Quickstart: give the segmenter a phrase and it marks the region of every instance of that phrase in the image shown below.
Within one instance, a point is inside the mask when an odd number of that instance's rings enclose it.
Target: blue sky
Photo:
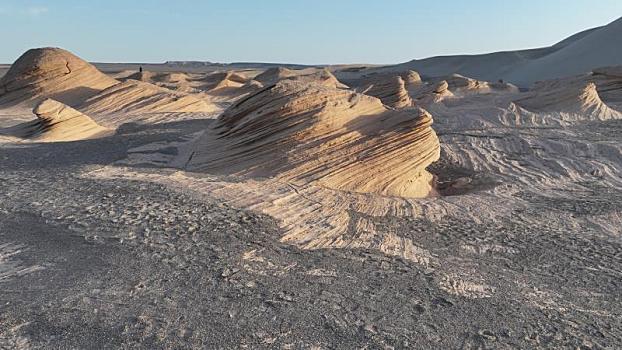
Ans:
[[[149,1],[129,0],[0,0],[0,30],[3,34],[0,62],[10,63],[28,48],[46,46],[63,47],[90,61],[109,62],[161,62],[167,60],[204,60],[218,62],[249,61],[303,63],[395,63],[437,55],[479,53],[550,45],[581,30],[606,24],[622,16],[622,0],[446,0],[442,1],[396,0],[156,0]]]

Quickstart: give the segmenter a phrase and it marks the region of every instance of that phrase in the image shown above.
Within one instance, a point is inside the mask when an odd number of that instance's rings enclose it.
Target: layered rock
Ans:
[[[232,71],[228,71],[224,72],[219,72],[208,75],[204,80],[206,81],[206,85],[203,87],[207,90],[217,90],[225,88],[238,88],[243,86],[248,80],[248,78],[239,73]]]
[[[573,120],[598,120],[617,119],[622,117],[621,113],[611,108],[605,103],[601,99],[595,83],[586,81],[582,79],[574,80],[557,80],[541,82],[535,85],[533,89],[522,97],[514,101],[518,105],[532,112],[539,112],[571,115],[566,119]]]
[[[236,103],[221,115],[215,124],[194,144],[183,162],[188,170],[233,175],[276,178],[292,182],[313,183],[339,190],[411,197],[425,197],[434,193],[431,184],[434,177],[424,169],[438,159],[440,150],[438,138],[431,127],[432,117],[423,109],[388,110],[379,99],[350,91],[313,84],[284,80]]]
[[[404,108],[413,106],[413,101],[406,89],[404,80],[399,76],[395,76],[385,80],[374,83],[362,91],[365,94],[376,97],[382,100],[382,102],[388,106],[395,108]]]
[[[94,95],[100,91],[118,83],[119,82],[98,71],[95,67],[67,51],[59,48],[39,48],[29,50],[25,53],[13,64],[8,72],[0,80],[0,104],[16,104],[26,102],[33,105],[48,97],[53,98],[65,103],[72,104],[78,103],[84,99]]]
[[[87,114],[96,115],[101,115],[122,113],[127,114],[154,113],[175,112],[212,112],[217,109],[214,105],[194,95],[168,89],[147,83],[133,80],[128,80],[124,82],[117,84],[86,100],[79,108]]]
[[[110,130],[101,126],[88,116],[60,102],[50,99],[46,99],[39,104],[34,108],[33,113],[37,115],[37,120],[20,126],[18,136],[38,141],[48,142],[61,141],[74,141],[92,138],[103,135]]]
[[[283,80],[293,80],[308,83],[318,84],[335,88],[347,88],[347,86],[342,83],[326,68],[320,69],[315,69],[313,68],[301,70],[292,70],[281,67],[271,68],[255,77],[254,80],[260,83],[264,86],[269,86]]]
[[[423,84],[418,73],[411,71],[405,71],[401,72],[383,72],[369,73],[360,77],[351,79],[346,81],[347,84],[368,95],[380,98],[385,104],[394,108],[405,108],[413,105],[413,100],[411,99],[410,92],[415,91]]]
[[[500,92],[520,92],[517,86],[501,81],[494,83],[478,80],[460,75],[461,74],[453,74],[442,79],[448,83],[448,89],[454,94],[458,94],[462,95],[476,93],[487,93],[499,91]]]

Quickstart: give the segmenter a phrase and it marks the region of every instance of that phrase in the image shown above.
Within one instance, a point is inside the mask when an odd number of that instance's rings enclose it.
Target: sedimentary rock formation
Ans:
[[[404,80],[399,76],[394,76],[382,81],[379,81],[372,84],[363,91],[365,94],[376,97],[382,100],[383,103],[394,108],[403,108],[413,106],[413,102],[406,89]]]
[[[107,129],[99,125],[89,117],[74,109],[57,101],[50,99],[46,99],[39,104],[34,108],[33,113],[37,115],[37,120],[23,125],[19,126],[18,136],[38,141],[52,142],[55,141],[72,141],[92,138],[107,132]]]
[[[286,68],[278,67],[276,68],[271,68],[255,77],[254,80],[265,86],[273,85],[282,80],[293,80],[303,82],[323,85],[328,87],[339,88],[347,88],[347,86],[342,83],[327,69],[313,69],[313,68],[301,70],[291,70]]]
[[[445,98],[453,96],[453,94],[448,88],[448,82],[444,80],[437,83],[423,85],[411,92],[411,95],[416,104],[424,106],[442,101]]]
[[[514,101],[518,105],[528,110],[536,112],[554,113],[568,115],[563,119],[572,120],[602,120],[618,118],[622,117],[621,113],[611,108],[601,100],[595,83],[586,81],[583,79],[569,79],[565,80],[558,80],[546,81],[538,83],[526,96]]]
[[[57,99],[62,102],[73,104],[93,95],[119,82],[100,72],[93,66],[65,50],[57,48],[40,48],[29,50],[20,57],[11,67],[5,76],[0,79],[0,104],[14,104],[27,102],[33,105],[48,97]]]
[[[213,112],[216,108],[212,104],[193,95],[180,92],[174,91],[148,83],[132,80],[117,84],[86,100],[79,108],[87,114],[95,115],[102,114],[102,115],[120,113],[130,114],[147,113],[178,112]]]
[[[248,80],[246,77],[238,73],[231,71],[227,71],[225,72],[219,72],[208,75],[205,79],[207,83],[205,87],[208,90],[217,90],[225,88],[238,88],[243,86]]]
[[[612,103],[618,105],[622,104],[622,66],[615,66],[611,67],[605,67],[594,70],[591,79],[596,85],[599,94],[603,100],[608,103]]]
[[[417,90],[423,84],[418,73],[411,71],[405,71],[401,72],[380,72],[370,73],[357,78],[346,80],[346,84],[368,95],[380,98],[386,105],[396,108],[403,108],[413,106],[413,101],[408,93]]]
[[[464,95],[474,93],[488,93],[497,91],[506,92],[519,92],[518,88],[511,84],[500,81],[493,83],[478,80],[463,76],[459,74],[453,74],[442,79],[447,82],[448,88],[453,94]]]
[[[431,126],[433,118],[423,109],[388,110],[379,99],[350,91],[313,84],[284,80],[236,103],[221,115],[213,127],[207,130],[183,158],[187,169],[215,173],[278,178],[299,183],[315,183],[335,189],[357,192],[366,192],[409,197],[424,197],[432,194],[432,176],[424,168],[438,159],[440,150],[438,139]]]

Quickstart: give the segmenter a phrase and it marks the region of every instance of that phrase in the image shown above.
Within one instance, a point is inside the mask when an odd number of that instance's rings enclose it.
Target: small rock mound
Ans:
[[[223,113],[216,122],[191,148],[181,161],[188,170],[234,175],[272,177],[294,182],[313,183],[340,190],[410,197],[425,197],[434,193],[431,184],[434,177],[424,169],[439,158],[440,148],[438,139],[431,126],[433,118],[423,109],[388,110],[379,99],[347,90],[295,81],[283,80],[236,103]]]
[[[241,87],[248,81],[247,77],[246,77],[239,73],[232,71],[228,71],[224,72],[219,72],[208,75],[204,80],[206,81],[205,90],[213,91],[225,88],[237,88]]]
[[[364,93],[381,99],[384,104],[394,108],[404,108],[413,106],[414,104],[405,86],[405,81],[399,76],[395,76],[385,80],[374,83],[362,92]]]
[[[294,71],[283,67],[273,67],[275,68],[270,68],[255,77],[254,80],[260,83],[265,86],[274,84],[281,80],[293,77],[297,75]]]
[[[621,113],[611,108],[601,100],[595,83],[578,80],[573,81],[563,80],[552,80],[538,83],[526,96],[514,101],[519,106],[534,112],[559,113],[574,115],[573,120],[598,120],[617,119],[622,117]]]
[[[63,141],[73,141],[93,138],[104,134],[110,130],[101,126],[86,115],[60,102],[50,99],[46,99],[39,104],[34,108],[33,112],[38,118],[36,121],[27,123],[19,127],[20,131],[18,136],[38,141],[48,142]]]
[[[430,84],[426,84],[421,86],[417,89],[411,92],[411,97],[412,95],[416,104],[424,106],[428,106],[428,105],[441,102],[445,98],[454,96],[452,92],[449,90],[449,86],[447,81],[443,80],[436,83]]]
[[[0,104],[15,104],[27,102],[33,105],[48,97],[70,104],[75,104],[117,83],[117,81],[98,71],[95,67],[67,51],[59,48],[39,48],[29,50],[17,59],[5,76],[0,79]]]
[[[281,67],[271,68],[255,77],[254,80],[260,83],[264,86],[268,86],[273,85],[282,80],[292,80],[309,83],[322,85],[335,88],[347,88],[347,86],[343,84],[326,68],[320,69],[314,69],[314,68],[299,70],[292,70]]]
[[[104,115],[120,113],[130,114],[151,113],[178,112],[212,112],[218,109],[214,105],[193,95],[171,90],[148,83],[132,80],[128,80],[124,82],[117,84],[88,99],[79,108],[87,114],[98,115]]]
[[[405,71],[401,72],[379,72],[369,73],[360,77],[345,81],[350,86],[368,95],[380,98],[386,105],[395,108],[405,108],[414,105],[409,92],[414,91],[423,84],[418,73],[413,71]]]

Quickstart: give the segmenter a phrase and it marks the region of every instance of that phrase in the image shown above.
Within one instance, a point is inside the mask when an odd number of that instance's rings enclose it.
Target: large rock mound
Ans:
[[[379,99],[350,91],[313,84],[284,80],[236,103],[221,115],[217,121],[191,148],[185,160],[187,170],[246,176],[275,177],[288,181],[319,184],[334,189],[411,197],[425,197],[434,193],[431,184],[433,176],[424,169],[439,158],[440,148],[438,138],[431,127],[432,117],[422,109],[388,110]]]
[[[79,108],[87,114],[98,115],[103,115],[123,113],[128,114],[155,113],[174,112],[212,112],[217,109],[214,105],[204,100],[190,94],[174,91],[148,83],[132,80],[128,80],[111,87],[107,89],[87,100]]]
[[[37,115],[37,120],[19,126],[17,136],[37,141],[47,142],[66,141],[73,141],[93,138],[104,134],[110,130],[102,127],[89,117],[78,111],[60,102],[50,99],[46,99],[40,103],[34,108],[33,113]]]
[[[0,104],[15,104],[27,102],[33,105],[48,97],[53,98],[65,103],[72,104],[78,103],[85,99],[119,82],[98,71],[95,67],[67,51],[59,48],[40,48],[29,50],[25,53],[13,64],[8,72],[0,80]]]

